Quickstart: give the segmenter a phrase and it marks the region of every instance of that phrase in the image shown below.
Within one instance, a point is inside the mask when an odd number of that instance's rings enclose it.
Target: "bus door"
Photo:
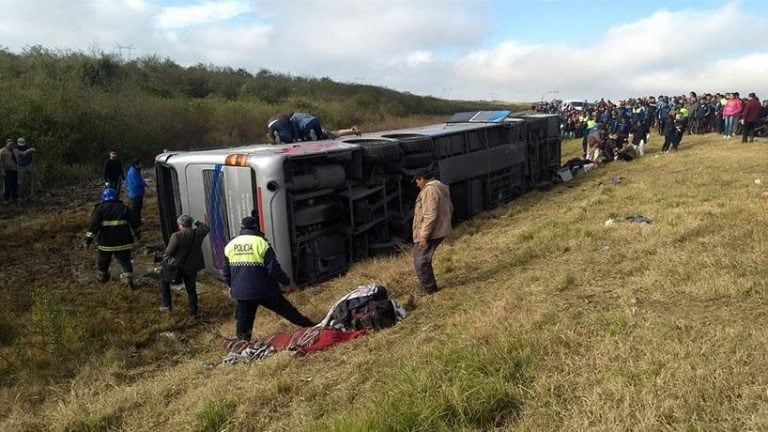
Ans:
[[[222,272],[224,264],[224,248],[230,239],[238,235],[240,230],[240,221],[247,216],[259,216],[254,212],[255,206],[255,178],[253,170],[247,166],[229,166],[218,164],[196,164],[187,166],[186,170],[187,190],[190,214],[196,219],[201,220],[207,219],[212,231],[204,243],[203,250],[207,269]]]

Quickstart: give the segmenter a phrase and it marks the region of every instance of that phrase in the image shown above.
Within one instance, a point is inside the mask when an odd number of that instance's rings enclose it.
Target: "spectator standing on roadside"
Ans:
[[[707,123],[707,119],[711,112],[711,108],[709,104],[705,98],[701,98],[694,112],[694,125],[691,129],[693,133],[700,135],[708,132]]]
[[[697,97],[695,92],[691,92],[688,98],[685,103],[685,109],[687,114],[685,119],[684,128],[686,132],[690,135],[694,133],[694,128],[697,127],[696,110],[699,105],[699,101]]]
[[[120,196],[121,186],[122,182],[125,178],[122,164],[118,158],[118,154],[116,150],[109,150],[109,159],[105,162],[104,173],[104,181],[109,184],[108,186],[116,191],[118,196]]]
[[[669,118],[666,123],[666,128],[664,135],[665,140],[661,149],[661,153],[667,153],[671,150],[675,150],[681,141],[684,130],[680,121],[673,119],[673,115],[671,113]]]
[[[421,291],[428,294],[438,292],[438,287],[432,265],[433,257],[437,248],[449,234],[452,228],[451,221],[453,210],[448,187],[432,176],[429,169],[423,168],[414,172],[413,181],[420,190],[415,203],[414,216],[412,229],[413,233],[413,265],[420,284]]]
[[[5,145],[1,151],[0,149],[0,169],[2,169],[4,181],[3,197],[6,202],[15,203],[18,199],[18,165],[17,156],[15,150],[16,142],[12,139],[7,139]]]
[[[196,290],[196,281],[197,273],[205,267],[201,247],[203,241],[210,231],[208,225],[194,220],[190,215],[182,215],[176,220],[179,230],[171,235],[167,246],[164,252],[164,261],[176,266],[183,281],[188,295],[190,316],[194,317],[198,316],[198,298]],[[160,310],[172,311],[172,304],[170,286],[170,282],[161,281],[162,301],[163,305]]]
[[[31,199],[34,195],[34,190],[39,181],[34,170],[34,162],[33,157],[35,150],[32,146],[28,145],[25,138],[21,137],[17,140],[15,152],[17,157],[18,165],[19,196],[27,196]]]
[[[127,192],[131,209],[136,213],[140,221],[143,207],[143,203],[145,192],[147,185],[141,175],[142,162],[140,159],[136,159],[133,164],[129,166],[126,179]]]
[[[749,93],[747,102],[743,108],[741,122],[743,126],[742,131],[742,143],[750,142],[754,142],[754,131],[756,124],[761,112],[761,105],[755,93]]]
[[[728,93],[726,95],[727,101],[723,107],[724,129],[724,133],[723,138],[728,139],[732,138],[735,130],[736,119],[738,119],[741,114],[742,106],[738,93]]]
[[[667,129],[667,122],[669,119],[669,115],[672,110],[667,96],[659,97],[657,113],[658,124],[657,122],[658,130],[657,130],[659,134],[663,134]]]
[[[631,129],[630,134],[630,142],[634,148],[638,156],[643,156],[646,142],[649,131],[648,126],[642,120],[638,120]]]

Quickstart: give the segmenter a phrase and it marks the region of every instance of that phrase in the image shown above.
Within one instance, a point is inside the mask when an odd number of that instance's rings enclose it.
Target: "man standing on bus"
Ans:
[[[232,298],[237,301],[236,318],[236,334],[239,339],[250,341],[256,313],[259,306],[264,306],[296,325],[302,327],[313,327],[316,323],[300,313],[284,296],[283,292],[289,293],[297,289],[281,268],[274,251],[260,230],[258,218],[254,217],[242,218],[240,235],[230,241],[224,248],[225,261],[224,276]]]
[[[433,178],[430,168],[421,168],[414,173],[413,180],[420,191],[416,200],[413,223],[413,265],[422,291],[429,294],[437,292],[438,288],[432,265],[433,256],[437,248],[452,230],[451,221],[453,210],[448,186]]]

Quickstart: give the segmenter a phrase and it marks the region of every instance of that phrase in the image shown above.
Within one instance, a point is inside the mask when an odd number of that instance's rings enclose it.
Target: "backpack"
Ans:
[[[398,320],[392,300],[377,300],[371,301],[360,307],[350,311],[351,327],[357,330],[365,329],[376,330],[380,330],[394,326]]]
[[[362,329],[378,330],[391,327],[405,316],[405,311],[398,307],[394,301],[390,300],[385,287],[373,284],[360,286],[336,302],[320,325],[333,327],[347,330]]]

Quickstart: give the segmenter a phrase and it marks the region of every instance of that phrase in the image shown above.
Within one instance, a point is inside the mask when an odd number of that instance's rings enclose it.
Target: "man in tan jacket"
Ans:
[[[18,199],[18,163],[16,149],[16,142],[12,139],[7,139],[4,147],[0,151],[0,169],[3,173],[3,197],[6,202],[16,202]]]
[[[432,265],[433,257],[436,249],[451,231],[451,221],[453,210],[448,186],[433,178],[429,169],[420,169],[414,174],[413,179],[420,191],[415,204],[413,227],[413,261],[415,272],[420,282],[421,290],[427,293],[435,293],[438,289]]]

